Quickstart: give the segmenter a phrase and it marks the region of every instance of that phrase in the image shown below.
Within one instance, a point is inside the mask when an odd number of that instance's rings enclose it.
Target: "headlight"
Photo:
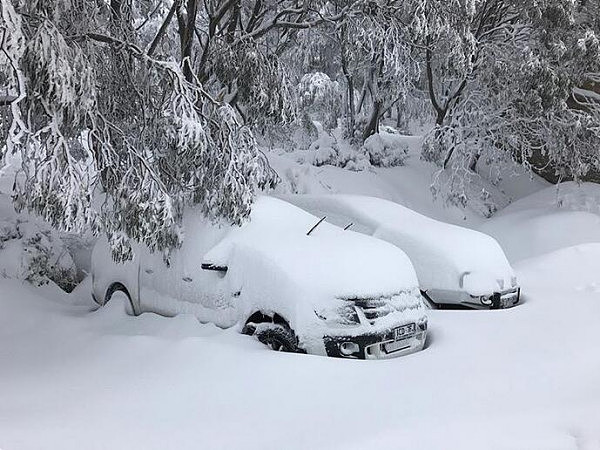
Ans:
[[[339,343],[339,348],[341,353],[346,356],[350,356],[355,353],[358,353],[360,349],[358,344],[354,342],[347,341],[340,344]]]
[[[480,296],[479,299],[481,304],[485,306],[491,306],[493,303],[493,298],[489,296]]]
[[[336,325],[355,325],[360,323],[359,317],[354,305],[350,304],[344,304],[339,306],[315,311],[316,316],[329,324]]]
[[[517,285],[517,278],[516,276],[512,276],[511,279],[511,285],[512,287],[516,287]]]

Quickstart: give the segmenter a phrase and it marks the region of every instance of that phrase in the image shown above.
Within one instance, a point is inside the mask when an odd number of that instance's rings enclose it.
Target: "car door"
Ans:
[[[210,322],[222,327],[229,327],[237,322],[237,305],[235,301],[235,293],[231,291],[227,278],[227,268],[208,265],[203,269],[203,264],[206,253],[221,241],[227,234],[229,230],[228,226],[218,227],[196,217],[195,220],[188,220],[187,230],[193,229],[193,232],[187,232],[184,245],[179,253],[181,268],[181,282],[178,287],[178,298],[188,311],[192,312],[203,322]]]
[[[143,312],[154,312],[162,315],[171,316],[175,315],[181,312],[179,297],[179,285],[181,282],[181,256],[178,250],[172,252],[168,260],[165,260],[162,252],[151,252],[146,248],[140,249],[139,270],[140,305]]]

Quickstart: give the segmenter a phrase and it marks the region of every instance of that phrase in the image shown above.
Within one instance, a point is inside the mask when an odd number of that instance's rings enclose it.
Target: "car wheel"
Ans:
[[[121,283],[115,283],[110,286],[106,293],[105,297],[104,302],[101,306],[105,306],[111,299],[115,298],[120,295],[125,297],[126,313],[129,315],[135,315],[135,311],[133,307],[133,303],[131,299],[130,295],[126,288]]]
[[[260,342],[266,345],[276,351],[295,352],[299,352],[296,336],[289,326],[271,323],[258,323],[256,327],[254,334]]]

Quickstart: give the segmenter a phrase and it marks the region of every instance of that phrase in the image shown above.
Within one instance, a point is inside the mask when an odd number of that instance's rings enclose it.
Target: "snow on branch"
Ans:
[[[16,13],[11,0],[1,0],[2,69],[19,95],[11,102],[12,122],[7,138],[7,150],[19,153],[22,164],[15,188],[15,207],[36,212],[59,229],[76,232],[88,229],[108,233],[117,260],[131,257],[130,238],[146,244],[152,249],[166,251],[180,245],[182,215],[186,205],[197,205],[209,218],[239,224],[248,216],[256,191],[273,183],[277,178],[260,151],[249,128],[241,123],[232,107],[212,97],[197,80],[187,80],[179,64],[171,60],[151,58],[131,36],[129,25],[115,21],[129,20],[125,14],[104,15],[95,2],[82,0],[83,11],[69,15],[60,10],[37,10],[40,4],[20,5],[23,14]],[[77,22],[89,17],[96,18],[96,23]],[[70,29],[79,30],[77,34],[65,34]]]

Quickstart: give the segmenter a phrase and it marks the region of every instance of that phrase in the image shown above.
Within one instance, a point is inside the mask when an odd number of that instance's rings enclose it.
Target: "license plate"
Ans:
[[[516,293],[515,294],[511,294],[504,296],[501,297],[500,302],[502,308],[507,308],[513,306],[517,300],[518,296]]]
[[[416,332],[416,325],[415,323],[411,323],[394,329],[394,336],[395,340],[401,340],[409,338],[413,336]]]

